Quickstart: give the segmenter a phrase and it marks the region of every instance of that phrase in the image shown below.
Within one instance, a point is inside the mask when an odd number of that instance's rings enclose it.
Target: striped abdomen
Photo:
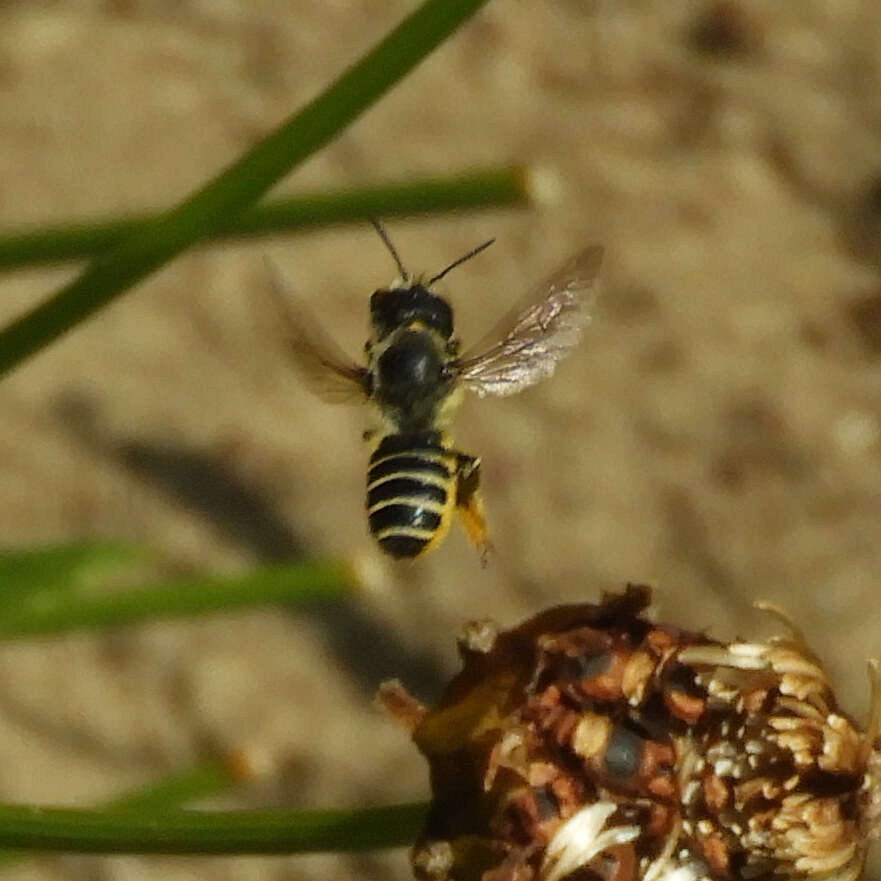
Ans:
[[[367,482],[367,510],[371,532],[385,552],[400,558],[414,558],[441,540],[447,531],[455,502],[456,454],[447,448],[440,432],[433,431],[405,434],[394,434],[384,437],[370,458]]]

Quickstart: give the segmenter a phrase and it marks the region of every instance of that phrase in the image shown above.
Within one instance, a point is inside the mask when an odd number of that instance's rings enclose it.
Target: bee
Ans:
[[[364,435],[371,445],[367,482],[367,512],[370,531],[383,551],[395,558],[412,559],[431,551],[444,540],[455,511],[484,563],[491,549],[480,486],[480,459],[455,449],[448,430],[465,390],[480,396],[514,394],[552,374],[557,364],[579,340],[583,326],[590,320],[590,293],[602,259],[602,248],[594,246],[581,251],[541,284],[488,338],[486,343],[462,355],[455,332],[452,306],[434,287],[452,270],[491,246],[493,239],[480,244],[431,277],[413,276],[405,268],[385,229],[375,220],[374,226],[400,272],[390,286],[376,290],[369,299],[370,333],[365,348],[366,364],[358,365],[342,353],[301,302],[291,296],[277,271],[271,271],[272,287],[285,315],[289,355],[310,388],[325,400],[335,402],[356,398],[373,403],[378,424]]]

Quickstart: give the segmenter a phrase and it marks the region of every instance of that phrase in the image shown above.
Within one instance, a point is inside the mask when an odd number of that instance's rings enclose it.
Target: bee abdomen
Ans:
[[[392,435],[385,437],[371,458],[367,482],[367,506],[370,530],[384,551],[395,557],[412,558],[422,553],[447,527],[453,500],[454,455],[441,446],[436,432],[413,435]]]

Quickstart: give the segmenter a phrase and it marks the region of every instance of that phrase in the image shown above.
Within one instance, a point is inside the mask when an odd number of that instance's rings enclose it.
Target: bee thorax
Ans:
[[[438,408],[450,391],[450,387],[444,376],[444,358],[433,336],[427,331],[405,330],[398,334],[376,359],[374,372],[375,400],[380,407],[401,430],[416,430],[431,426]]]

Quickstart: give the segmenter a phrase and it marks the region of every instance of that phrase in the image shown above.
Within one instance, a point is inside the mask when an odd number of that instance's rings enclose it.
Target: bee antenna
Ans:
[[[474,248],[462,256],[458,258],[439,273],[433,277],[426,283],[429,287],[433,284],[441,279],[453,269],[477,255],[487,248],[496,241],[492,238]]]
[[[398,253],[391,240],[386,230],[378,218],[370,215],[369,219],[381,239],[392,256],[395,262],[401,276],[404,281],[409,281],[410,277],[401,260]]]

